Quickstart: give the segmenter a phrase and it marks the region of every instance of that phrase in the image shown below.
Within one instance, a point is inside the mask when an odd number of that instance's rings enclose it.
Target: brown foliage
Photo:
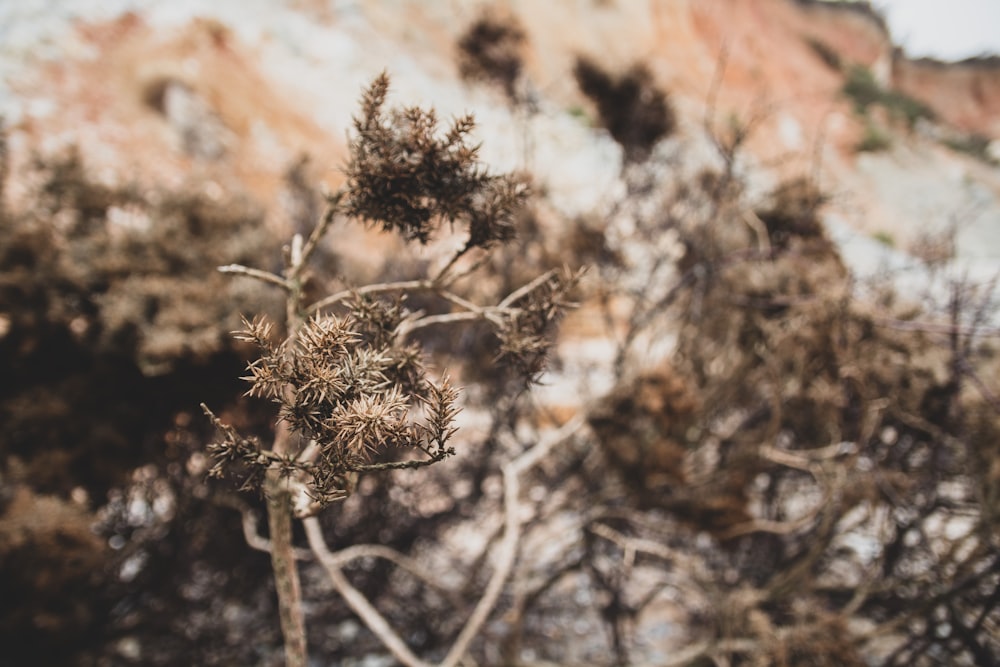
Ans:
[[[1000,478],[995,439],[1000,410],[989,380],[995,354],[979,335],[989,305],[989,288],[953,282],[943,321],[932,322],[934,304],[898,306],[892,297],[871,305],[858,297],[850,276],[822,225],[821,208],[827,198],[804,178],[783,183],[751,210],[736,175],[702,171],[696,187],[676,186],[663,207],[687,212],[672,228],[684,249],[672,287],[662,290],[654,280],[637,299],[633,327],[663,326],[644,335],[678,335],[667,370],[624,381],[591,412],[590,422],[607,462],[620,473],[634,514],[615,508],[617,487],[605,485],[609,516],[630,517],[613,540],[628,551],[627,533],[656,534],[673,549],[649,549],[674,564],[687,560],[710,594],[709,611],[690,620],[691,638],[706,637],[706,655],[725,655],[730,664],[928,665],[943,654],[967,664],[993,664],[1000,648],[990,637],[1000,618],[995,480]],[[621,636],[634,609],[627,606],[608,620],[611,631]],[[608,578],[609,594],[628,599],[627,588]],[[686,531],[714,539],[710,549],[697,546]],[[698,397],[689,413],[680,411],[686,396]],[[671,308],[658,315],[647,303]]]
[[[683,379],[668,367],[658,371],[644,374],[618,388],[605,398],[600,406],[591,411],[588,419],[606,455],[614,466],[624,475],[628,491],[634,495],[641,506],[662,506],[676,489],[685,485],[684,460],[687,452],[686,433],[700,408],[697,396]]]
[[[640,162],[648,157],[656,142],[671,135],[676,130],[677,120],[668,96],[656,86],[651,72],[645,64],[635,64],[621,74],[608,73],[599,63],[581,56],[576,62],[573,74],[581,91],[596,104],[601,124],[624,149],[626,161]]]
[[[512,102],[517,101],[516,85],[523,66],[522,51],[526,38],[524,30],[513,17],[505,20],[496,16],[484,15],[472,23],[460,39],[458,44],[459,54],[459,70],[463,79],[483,81],[499,85]]]
[[[88,636],[103,619],[108,610],[101,608],[99,591],[111,574],[106,570],[107,546],[90,529],[95,518],[78,507],[52,496],[36,495],[28,487],[0,485],[0,605],[0,636],[6,648],[4,661],[11,665],[61,662],[72,657],[76,649],[92,640]]]
[[[484,248],[510,240],[514,234],[513,219],[516,212],[523,205],[528,193],[526,181],[513,175],[492,176],[477,160],[478,148],[467,140],[475,122],[471,116],[457,118],[445,134],[439,135],[437,118],[433,109],[410,107],[383,112],[389,86],[388,77],[383,73],[363,94],[361,116],[354,118],[355,134],[350,146],[351,158],[345,169],[350,189],[346,212],[349,216],[380,225],[387,231],[396,231],[407,239],[427,243],[440,223],[462,223],[468,227],[467,249]]]
[[[808,240],[825,238],[820,216],[820,209],[827,199],[810,180],[800,177],[780,183],[770,195],[767,205],[758,209],[755,214],[765,223],[772,246],[782,249],[787,247],[792,239]]]
[[[263,227],[263,214],[243,199],[215,202],[206,196],[183,192],[142,192],[130,187],[109,187],[91,180],[77,154],[71,153],[63,158],[37,164],[43,181],[32,210],[21,214],[3,213],[0,225],[8,241],[0,251],[0,312],[12,313],[11,334],[2,344],[24,350],[32,345],[42,321],[70,329],[78,340],[133,358],[149,374],[166,371],[177,359],[192,356],[204,359],[228,347],[226,332],[237,325],[239,310],[263,305],[259,291],[247,292],[220,276],[214,267],[231,262],[268,261],[268,251],[278,246]]]

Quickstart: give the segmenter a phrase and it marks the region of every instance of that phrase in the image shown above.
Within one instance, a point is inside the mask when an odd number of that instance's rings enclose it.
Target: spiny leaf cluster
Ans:
[[[350,159],[346,167],[349,190],[347,214],[398,233],[409,239],[426,244],[441,223],[460,223],[468,227],[467,248],[487,248],[496,243],[510,240],[514,234],[513,215],[526,201],[528,190],[525,180],[512,174],[492,175],[478,161],[478,146],[470,143],[469,136],[475,125],[471,114],[456,118],[447,131],[440,134],[435,110],[407,107],[386,112],[384,108],[390,79],[383,72],[362,95],[362,114],[354,119],[355,135],[350,144]]]
[[[222,478],[231,470],[238,468],[243,477],[240,487],[240,491],[248,491],[260,488],[266,470],[270,465],[273,454],[264,448],[256,437],[242,437],[235,428],[219,419],[206,405],[202,404],[202,409],[219,431],[221,439],[208,445],[207,450],[214,461],[214,466],[208,471],[211,477]]]
[[[343,478],[350,472],[426,465],[455,454],[448,443],[454,432],[457,392],[445,377],[437,385],[428,378],[418,347],[392,345],[386,330],[392,330],[407,313],[398,303],[356,296],[346,315],[317,315],[303,324],[294,340],[271,341],[273,325],[264,318],[244,319],[244,329],[233,334],[237,339],[257,345],[261,355],[248,364],[247,395],[268,399],[278,404],[280,417],[288,422],[292,431],[319,448],[315,459],[280,461],[253,441],[241,437],[230,427],[219,426],[224,439],[209,449],[216,461],[215,474],[221,474],[223,467],[236,462],[248,471],[244,487],[253,488],[268,467],[276,465],[287,473],[305,472],[312,478],[308,489],[316,499],[333,498],[343,486]],[[423,459],[398,462],[378,462],[380,454],[406,447],[424,453]]]
[[[570,295],[575,289],[584,272],[551,272],[537,287],[528,291],[512,303],[514,307],[497,332],[500,343],[498,361],[514,368],[529,384],[537,381],[544,369],[548,353],[554,341],[554,332],[565,310],[577,305],[570,300]]]
[[[305,322],[291,348],[287,340],[276,346],[266,341],[267,325],[261,318],[248,323],[244,335],[254,338],[261,350],[261,356],[249,364],[250,375],[244,378],[252,384],[247,394],[268,398],[280,404],[282,417],[290,422],[294,429],[317,441],[350,466],[365,462],[385,445],[422,446],[427,435],[407,420],[409,408],[416,400],[431,404],[438,394],[433,392],[418,350],[411,348],[396,348],[384,337],[385,325],[384,317],[393,313],[394,307],[377,308],[372,300],[358,300],[354,303],[365,303],[368,310],[350,310],[345,316],[318,315]]]

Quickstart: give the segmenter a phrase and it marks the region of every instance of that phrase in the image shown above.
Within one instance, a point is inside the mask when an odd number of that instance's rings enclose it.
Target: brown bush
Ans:
[[[633,65],[623,73],[618,74],[610,73],[598,63],[588,58],[578,57],[573,73],[580,90],[595,103],[600,119],[600,123],[624,149],[626,161],[640,162],[647,158],[656,142],[671,135],[676,130],[677,120],[668,96],[656,85],[651,71],[643,64]]]
[[[685,484],[684,463],[686,452],[686,431],[693,422],[700,407],[697,396],[685,381],[668,367],[658,371],[644,374],[618,388],[601,401],[601,405],[591,411],[588,418],[602,448],[611,463],[625,478],[627,488],[642,506],[663,506],[674,490]]]
[[[463,79],[498,84],[513,103],[519,100],[516,85],[523,67],[522,51],[526,40],[525,31],[513,17],[507,18],[491,15],[483,15],[469,26],[458,42],[459,56],[459,70]]]
[[[107,546],[90,530],[95,518],[78,507],[52,496],[37,495],[25,486],[0,485],[0,609],[0,635],[5,647],[5,663],[10,665],[55,664],[74,657],[75,651],[93,641],[90,635],[105,619],[108,609],[103,608],[100,590],[109,579]]]

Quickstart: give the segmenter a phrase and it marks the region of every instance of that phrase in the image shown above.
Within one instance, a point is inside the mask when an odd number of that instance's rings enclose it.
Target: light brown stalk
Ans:
[[[271,558],[279,609],[279,614],[284,641],[287,667],[305,667],[307,663],[307,648],[300,582],[296,565],[292,541],[292,525],[291,494],[278,471],[272,470],[268,472],[267,487],[267,508],[271,545]]]
[[[308,661],[306,636],[300,579],[296,563],[292,534],[293,501],[289,478],[273,467],[267,473],[265,490],[271,543],[271,557],[279,608],[279,614],[285,646],[286,667],[305,667]],[[303,323],[301,304],[302,294],[301,273],[308,255],[303,249],[301,235],[293,239],[291,256],[286,275],[290,286],[286,301],[286,319],[288,350],[292,349],[299,330]],[[292,457],[295,453],[292,441],[294,436],[287,422],[278,420],[272,451],[280,457]],[[314,243],[307,246],[309,253],[316,247]],[[332,219],[332,214],[324,217]]]

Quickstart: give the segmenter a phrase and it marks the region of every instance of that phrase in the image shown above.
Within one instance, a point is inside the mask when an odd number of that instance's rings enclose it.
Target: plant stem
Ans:
[[[331,581],[350,608],[364,621],[366,625],[401,664],[407,667],[431,667],[417,657],[367,598],[351,585],[340,569],[336,555],[330,552],[317,519],[310,516],[303,521],[309,543],[316,557],[326,570]]]
[[[293,501],[288,479],[279,469],[271,468],[267,473],[265,488],[271,544],[271,557],[279,608],[279,614],[285,646],[286,667],[307,667],[307,646],[301,588],[293,547],[292,519]],[[286,299],[286,321],[288,350],[293,347],[303,320],[301,309],[302,287],[301,274],[305,260],[301,235],[296,235],[291,245],[290,261],[286,274],[289,287]],[[293,434],[287,422],[278,420],[272,451],[280,457],[294,456]],[[286,386],[286,393],[292,390]]]
[[[301,587],[297,570],[292,542],[292,527],[291,494],[277,470],[270,470],[267,476],[267,507],[271,546],[271,558],[278,600],[280,621],[285,645],[286,667],[307,667],[307,651],[306,636],[302,605]]]

